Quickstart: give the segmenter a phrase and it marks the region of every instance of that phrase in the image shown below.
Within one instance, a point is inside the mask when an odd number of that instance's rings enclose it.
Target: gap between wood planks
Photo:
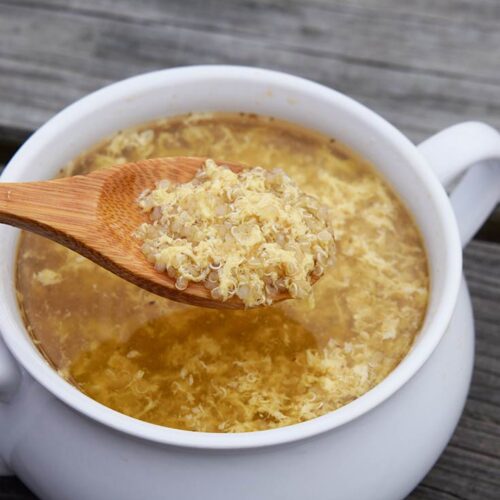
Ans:
[[[4,127],[0,127],[0,173],[8,162],[23,143],[28,139],[32,132],[26,130],[14,129]],[[475,238],[479,240],[500,243],[500,208],[498,208],[489,218],[477,234]]]

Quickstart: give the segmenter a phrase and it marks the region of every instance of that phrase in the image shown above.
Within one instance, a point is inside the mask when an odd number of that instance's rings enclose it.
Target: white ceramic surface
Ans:
[[[14,471],[42,498],[66,499],[207,498],[298,498],[381,499],[401,498],[418,482],[439,456],[456,424],[467,393],[472,363],[473,343],[472,315],[464,284],[459,296],[461,273],[461,244],[468,240],[500,197],[499,172],[489,163],[478,164],[457,181],[457,177],[471,164],[500,156],[500,136],[488,126],[477,123],[459,124],[424,142],[419,150],[383,119],[346,96],[311,82],[284,74],[252,68],[207,66],[162,71],[136,77],[103,89],[73,104],[37,131],[11,161],[0,180],[15,181],[51,178],[60,166],[103,137],[122,128],[159,117],[194,111],[244,111],[265,114],[293,121],[336,137],[372,161],[400,194],[414,214],[424,236],[431,265],[432,294],[426,322],[411,352],[383,382],[359,399],[334,412],[309,422],[270,431],[225,435],[174,430],[137,421],[97,404],[64,381],[48,366],[28,338],[17,310],[13,284],[16,230],[0,226],[0,327],[5,345],[0,341],[0,448],[0,472]],[[460,225],[460,233],[448,197],[429,167],[433,167],[442,181],[458,183],[451,197]]]

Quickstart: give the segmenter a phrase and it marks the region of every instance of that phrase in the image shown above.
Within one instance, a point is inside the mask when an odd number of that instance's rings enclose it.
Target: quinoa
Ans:
[[[317,199],[302,192],[292,179],[280,169],[269,171],[259,167],[245,169],[238,173],[208,159],[189,183],[173,184],[167,180],[157,182],[155,189],[143,192],[137,201],[141,208],[150,215],[151,223],[143,223],[134,234],[142,241],[142,251],[159,272],[165,272],[174,279],[176,288],[183,291],[192,282],[202,282],[214,299],[224,301],[236,296],[248,307],[271,304],[283,292],[294,298],[305,298],[311,291],[313,282],[324,274],[326,266],[333,264],[335,249],[331,209],[320,204]]]

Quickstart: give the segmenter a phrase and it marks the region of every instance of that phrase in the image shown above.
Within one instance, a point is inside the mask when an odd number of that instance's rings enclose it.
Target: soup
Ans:
[[[19,304],[33,342],[58,373],[85,394],[104,405],[135,418],[173,428],[210,432],[241,432],[263,430],[305,421],[335,410],[370,390],[393,370],[409,350],[426,314],[429,283],[426,256],[422,240],[406,208],[369,164],[332,138],[271,118],[245,114],[204,113],[180,116],[121,131],[64,167],[62,175],[80,174],[124,162],[163,156],[194,155],[284,169],[302,189],[333,209],[337,251],[336,262],[313,287],[313,293],[306,299],[285,301],[268,307],[246,310],[211,310],[176,303],[151,294],[124,281],[69,250],[33,234],[22,234],[19,247],[17,277]]]

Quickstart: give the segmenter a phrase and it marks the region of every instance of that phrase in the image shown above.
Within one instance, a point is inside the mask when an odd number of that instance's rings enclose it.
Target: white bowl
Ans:
[[[451,139],[463,139],[473,133],[479,138],[467,147],[469,163],[491,156],[500,144],[497,133],[485,125],[472,123],[456,126],[426,141],[421,152],[390,124],[354,100],[321,85],[285,74],[253,68],[222,66],[202,66],[159,71],[122,81],[83,98],[51,119],[27,141],[3,172],[3,183],[52,178],[61,166],[109,134],[124,128],[157,118],[193,111],[243,111],[275,116],[334,136],[374,163],[412,211],[424,237],[430,263],[432,289],[425,323],[411,351],[389,376],[365,395],[336,411],[304,423],[267,431],[230,434],[200,433],[171,429],[136,420],[103,406],[78,391],[54,372],[29,340],[17,307],[14,284],[14,264],[18,230],[0,226],[0,328],[5,344],[0,345],[0,413],[0,470],[16,472],[41,498],[104,499],[166,498],[305,498],[388,499],[404,497],[433,464],[446,443],[460,415],[469,382],[472,363],[472,323],[469,300],[464,287],[459,298],[462,266],[460,236],[450,201],[428,163],[440,170],[445,145]],[[477,170],[457,188],[459,194],[490,180],[485,172]],[[480,215],[468,217],[463,240],[477,227],[487,210],[486,203]],[[457,160],[445,173],[449,180],[469,165]],[[466,204],[461,197],[457,206],[463,210]]]

